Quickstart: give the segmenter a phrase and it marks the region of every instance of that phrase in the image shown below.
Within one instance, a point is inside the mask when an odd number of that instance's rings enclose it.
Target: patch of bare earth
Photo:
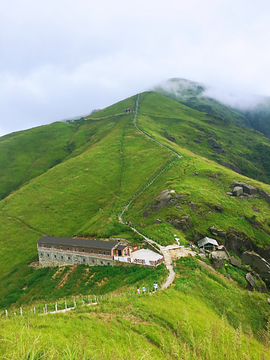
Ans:
[[[169,250],[170,255],[172,259],[172,261],[176,261],[178,258],[191,256],[195,256],[197,254],[188,248],[178,248],[176,249]]]
[[[74,268],[72,268],[70,269],[66,272],[61,280],[58,285],[58,289],[62,288],[67,282],[70,274],[76,269]]]

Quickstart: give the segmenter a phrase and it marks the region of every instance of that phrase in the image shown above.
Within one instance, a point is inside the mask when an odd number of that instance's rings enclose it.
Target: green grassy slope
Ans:
[[[267,322],[269,311],[265,294],[251,293],[239,289],[231,282],[201,267],[196,260],[190,259],[178,260],[176,268],[177,278],[174,286],[166,291],[160,291],[154,294],[138,295],[114,298],[103,301],[97,306],[79,307],[71,313],[41,316],[37,315],[12,316],[8,319],[0,318],[1,330],[0,353],[6,358],[18,359],[27,358],[66,359],[161,359],[207,359],[211,360],[224,359],[268,359],[270,355],[270,341],[269,326],[267,332]]]
[[[43,126],[28,130],[16,133],[0,138],[0,199],[2,199],[13,191],[17,189],[31,179],[45,172],[50,168],[61,162],[70,152],[68,145],[70,139],[76,131],[76,126],[58,122],[47,126]]]
[[[185,240],[193,240],[194,231],[210,236],[209,226],[214,226],[227,232],[232,228],[237,229],[237,231],[245,233],[252,243],[268,251],[270,246],[269,205],[262,199],[249,199],[245,200],[231,197],[225,194],[231,189],[227,188],[236,180],[243,181],[269,192],[270,187],[255,180],[251,180],[194,153],[195,152],[211,158],[211,152],[209,147],[190,143],[187,138],[196,137],[198,129],[204,127],[204,133],[210,132],[214,129],[218,137],[223,137],[223,144],[229,139],[224,135],[225,131],[220,127],[210,127],[204,122],[205,115],[191,109],[183,109],[181,105],[156,93],[146,93],[141,97],[138,124],[142,129],[159,141],[171,147],[183,155],[182,159],[174,163],[168,171],[160,176],[139,198],[134,200],[125,215],[125,219],[131,219],[136,227],[142,226],[141,230],[144,234],[154,238],[164,244],[173,242],[175,233],[185,244]],[[154,197],[160,194],[165,188],[174,190],[179,194],[189,194],[188,198],[182,199],[177,206],[166,207],[157,212],[150,211],[149,217],[144,217],[144,212],[153,201]],[[167,220],[173,217],[180,220],[182,216],[190,215],[191,223],[190,229],[184,230],[175,229]],[[222,214],[210,208],[206,203],[222,205],[223,209]],[[251,225],[247,218],[255,220],[260,226],[256,229]],[[160,219],[162,224],[154,224],[155,219]],[[173,141],[169,140],[166,133],[174,137]],[[219,238],[220,242],[226,243],[225,239]],[[268,252],[263,255],[269,259]],[[241,143],[235,142],[241,149]],[[167,106],[162,106],[165,101]],[[186,150],[190,148],[193,152]]]
[[[173,157],[168,151],[162,148],[138,132],[132,123],[133,119],[132,115],[118,116],[97,122],[86,121],[74,136],[74,151],[65,161],[50,169],[45,173],[34,179],[0,202],[0,214],[2,222],[0,240],[1,244],[0,251],[1,257],[0,272],[2,277],[8,275],[0,284],[0,291],[3,298],[10,293],[20,294],[26,277],[31,277],[31,271],[26,264],[37,255],[36,242],[43,234],[68,237],[77,236],[107,237],[115,235],[124,236],[131,240],[136,237],[129,230],[127,226],[120,224],[117,217],[129,198],[134,194],[169,160]],[[88,130],[89,141],[82,140]],[[10,251],[12,245],[13,252]]]
[[[269,161],[270,149],[270,141],[261,134],[253,129],[246,127],[239,127],[234,124],[229,122],[225,123],[219,119],[202,112],[191,109],[175,101],[165,97],[157,93],[150,92],[141,97],[140,110],[140,118],[147,126],[146,130],[151,132],[153,127],[158,131],[158,135],[164,137],[172,137],[170,143],[175,143],[196,153],[234,169],[239,169],[243,175],[268,183],[270,182],[270,165]],[[222,147],[223,151],[215,151],[212,145],[213,141],[217,143]]]
[[[62,142],[57,145],[57,135],[52,142],[53,154],[63,154],[61,158],[47,154],[45,142],[43,150],[44,160],[40,159],[40,171],[34,172],[27,181],[23,178],[25,170],[19,176],[21,187],[0,201],[0,308],[15,308],[24,303],[36,303],[42,300],[51,301],[79,294],[104,294],[123,291],[164,279],[166,272],[162,266],[158,269],[67,267],[61,271],[54,269],[33,270],[28,264],[37,255],[36,240],[44,234],[54,236],[126,237],[131,241],[138,240],[128,227],[119,223],[118,215],[133,196],[145,187],[175,155],[137,130],[133,124],[134,114],[123,115],[123,110],[129,106],[134,111],[135,96],[71,124],[53,124],[46,127],[46,134],[62,130]],[[138,359],[144,353],[146,358],[224,359],[225,353],[228,359],[268,359],[270,338],[267,322],[269,315],[267,294],[249,293],[232,281],[227,281],[219,274],[214,274],[202,268],[196,260],[181,259],[175,264],[176,282],[170,290],[147,296],[113,299],[95,308],[80,308],[71,314],[7,319],[0,317],[0,353],[7,358],[39,357],[48,358],[97,358]],[[270,245],[269,205],[262,198],[245,200],[229,197],[226,193],[234,180],[243,180],[270,193],[270,186],[238,174],[216,163],[218,158],[227,163],[249,156],[257,143],[269,147],[267,139],[249,129],[237,127],[231,123],[222,125],[217,118],[187,107],[160,94],[147,92],[140,95],[138,126],[161,143],[175,150],[184,157],[176,159],[153,183],[132,201],[124,216],[143,233],[163,244],[174,243],[174,235],[178,235],[182,244],[193,238],[194,232],[210,235],[209,227],[213,225],[227,232],[232,228],[245,234],[253,245],[268,252]],[[144,218],[143,214],[156,196],[166,188],[188,196],[176,205],[167,207]],[[190,216],[191,227],[185,230],[176,229],[167,221],[174,217],[180,219],[186,215]],[[266,167],[248,160],[248,168],[253,175],[267,176]],[[208,142],[209,138],[219,142],[226,152],[216,155]],[[7,141],[16,141],[15,148],[20,149],[17,134],[0,139],[3,150]],[[208,206],[218,204],[224,208],[221,213]],[[33,158],[33,163],[38,162],[31,147],[28,152]],[[256,230],[247,219],[253,219],[258,225]],[[36,145],[43,131],[41,126],[37,134]],[[52,157],[60,159],[58,164],[51,162]],[[232,267],[227,267],[225,274],[232,272]],[[240,271],[231,278],[239,279]],[[158,217],[162,224],[153,224]],[[9,176],[13,173],[6,164]],[[23,131],[19,136],[26,138]],[[59,337],[53,336],[57,330]]]

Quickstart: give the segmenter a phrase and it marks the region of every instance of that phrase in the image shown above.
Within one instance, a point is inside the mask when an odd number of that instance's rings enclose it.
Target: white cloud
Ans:
[[[94,108],[103,107],[147,88],[162,80],[173,77],[180,77],[224,87],[260,94],[270,95],[269,67],[270,53],[268,49],[270,4],[268,1],[254,1],[194,0],[188,1],[167,0],[138,0],[134,2],[101,0],[97,2],[86,0],[49,0],[42,2],[11,0],[6,2],[0,8],[0,94],[1,114],[0,127],[4,133],[90,112]]]

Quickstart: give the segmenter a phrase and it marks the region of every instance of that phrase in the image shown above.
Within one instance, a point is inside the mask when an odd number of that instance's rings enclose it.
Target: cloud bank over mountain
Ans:
[[[233,3],[221,0],[213,1],[192,0],[188,2],[152,0],[145,1],[141,0],[131,3],[121,0],[111,2],[104,0],[98,2],[63,0],[40,2],[11,0],[3,5],[0,10],[0,46],[1,52],[0,75],[0,105],[1,111],[0,134],[31,127],[90,112],[94,108],[102,108],[145,89],[162,80],[177,77],[185,78],[217,86],[221,85],[250,93],[270,95],[269,67],[270,51],[267,46],[270,29],[269,19],[270,13],[270,4],[265,0],[254,3],[241,0]]]

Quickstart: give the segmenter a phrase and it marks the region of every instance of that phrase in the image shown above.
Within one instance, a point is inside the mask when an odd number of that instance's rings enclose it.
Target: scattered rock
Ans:
[[[219,154],[221,153],[225,153],[225,152],[221,146],[221,145],[217,143],[214,139],[210,139],[208,140],[208,144],[211,148],[212,146],[213,151]]]
[[[180,206],[176,206],[177,211],[178,210],[182,210],[182,207]]]
[[[231,192],[226,192],[226,195],[233,196],[233,193]]]
[[[184,231],[182,232],[187,232],[193,225],[191,219],[189,215],[185,215],[180,218],[176,216],[168,216],[166,220],[166,222],[170,223],[171,225],[177,229]]]
[[[253,287],[255,286],[255,281],[252,275],[250,274],[252,273],[247,273],[245,276],[246,279],[249,284]]]
[[[200,175],[198,174],[200,173],[196,172],[191,175]]]
[[[204,237],[205,236],[196,230],[193,230],[193,237],[192,237],[194,242],[195,240],[196,242]]]
[[[266,298],[268,299],[266,300],[270,306],[270,298]]]
[[[216,210],[221,213],[223,211],[223,207],[221,205],[217,204],[216,203],[215,208]]]
[[[161,224],[162,222],[162,220],[160,219],[156,219],[156,221],[155,219],[153,223],[156,224]]]
[[[229,274],[227,274],[226,278],[229,280],[231,280],[231,275]]]
[[[256,212],[260,212],[260,208],[259,210],[255,205],[252,207],[252,210]]]
[[[230,260],[229,258],[231,265],[232,265],[238,268],[241,268],[242,266],[241,262],[236,259],[236,258],[232,256],[231,258],[230,256]]]
[[[226,237],[226,232],[220,229],[217,229],[214,225],[209,228],[209,229],[214,236]]]

